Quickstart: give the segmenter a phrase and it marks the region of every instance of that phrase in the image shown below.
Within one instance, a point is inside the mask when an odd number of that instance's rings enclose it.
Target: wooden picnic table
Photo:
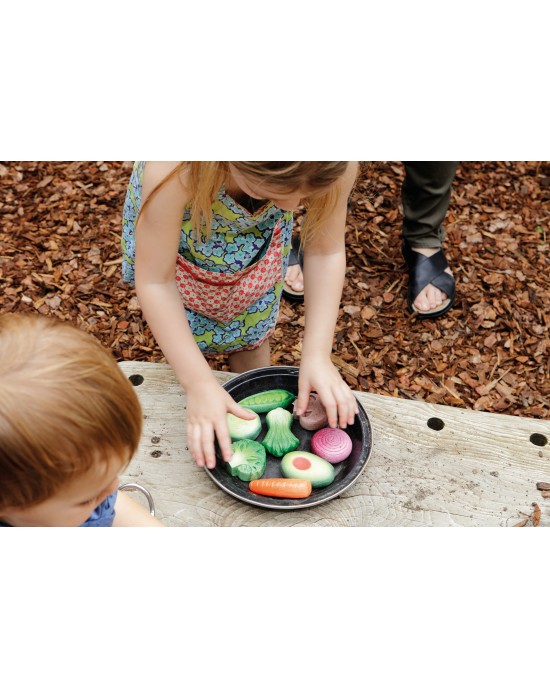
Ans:
[[[526,527],[537,524],[540,508],[540,526],[550,525],[550,502],[536,486],[541,482],[550,483],[550,421],[481,412],[362,392],[356,393],[372,424],[373,444],[369,460],[358,480],[339,496],[318,506],[288,511],[279,511],[252,506],[228,495],[192,459],[187,448],[186,431],[186,397],[170,366],[162,363],[120,362],[120,368],[133,381],[144,412],[144,431],[138,451],[121,480],[140,483],[151,492],[155,502],[157,516],[168,526],[511,526],[527,520]],[[235,375],[216,371],[215,376],[222,384]],[[140,493],[132,493],[137,500]]]

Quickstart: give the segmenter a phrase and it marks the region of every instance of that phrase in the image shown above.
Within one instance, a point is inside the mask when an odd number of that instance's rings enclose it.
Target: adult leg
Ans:
[[[458,162],[425,162],[404,162],[405,170],[405,178],[402,189],[402,197],[404,218],[403,231],[404,255],[409,267],[410,277],[409,302],[410,307],[426,317],[437,317],[448,310],[454,297],[454,283],[452,277],[439,276],[424,286],[424,277],[432,272],[435,276],[438,270],[452,276],[451,270],[447,265],[441,246],[445,236],[443,221],[449,206],[452,184]]]
[[[258,348],[252,350],[242,351],[237,351],[233,352],[228,355],[228,360],[231,371],[235,373],[241,373],[258,368],[270,366],[270,341],[268,337]]]

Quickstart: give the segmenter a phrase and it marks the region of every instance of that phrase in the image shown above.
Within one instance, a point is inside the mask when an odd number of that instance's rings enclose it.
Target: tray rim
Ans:
[[[245,495],[232,491],[215,476],[212,469],[204,467],[205,471],[212,481],[223,491],[235,499],[259,508],[282,511],[291,511],[299,509],[315,507],[339,497],[357,481],[365,469],[371,457],[374,440],[372,425],[367,412],[356,396],[358,405],[363,414],[370,436],[370,440],[363,463],[357,474],[351,481],[346,483],[337,491],[325,496],[320,495],[316,500],[305,503],[310,497],[295,501],[291,504],[277,504],[257,500],[262,495],[257,495],[253,498],[249,498]],[[235,381],[252,373],[260,374],[269,371],[273,374],[280,373],[288,373],[298,377],[299,367],[295,366],[269,366],[251,370],[237,375],[224,383],[222,388],[227,389],[227,385],[233,385]],[[269,501],[269,496],[263,498]]]

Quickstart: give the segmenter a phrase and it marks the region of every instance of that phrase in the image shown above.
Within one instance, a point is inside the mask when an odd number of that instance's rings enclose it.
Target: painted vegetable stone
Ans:
[[[344,460],[349,456],[352,450],[352,441],[348,434],[342,429],[328,427],[318,431],[311,437],[311,448],[313,453],[322,458],[334,464]]]
[[[310,481],[313,488],[325,487],[331,484],[334,480],[334,468],[332,464],[310,452],[298,451],[294,451],[285,455],[282,460],[280,468],[284,477],[291,478],[305,479]]]
[[[296,397],[294,394],[282,389],[277,389],[259,393],[249,396],[238,402],[240,405],[257,413],[266,413],[276,408],[287,408]]]
[[[255,440],[261,432],[262,426],[260,417],[256,414],[254,419],[248,420],[242,419],[231,413],[227,413],[227,424],[230,438],[234,440],[247,439]]]
[[[232,457],[230,461],[226,463],[226,468],[231,475],[235,476],[244,481],[249,481],[259,479],[264,473],[266,466],[266,453],[264,447],[259,443],[253,440],[247,439],[243,439],[232,443]]]
[[[284,408],[275,408],[267,413],[266,420],[268,431],[262,442],[263,446],[273,455],[279,457],[295,449],[299,446],[300,441],[290,430],[293,420],[292,414]]]
[[[314,431],[318,430],[328,425],[328,419],[326,411],[317,393],[315,392],[310,392],[307,410],[300,416],[298,416],[299,422],[302,427],[307,430]]]
[[[310,481],[301,479],[281,478],[269,478],[251,481],[248,488],[254,493],[259,495],[283,498],[306,498],[311,494],[312,486]]]

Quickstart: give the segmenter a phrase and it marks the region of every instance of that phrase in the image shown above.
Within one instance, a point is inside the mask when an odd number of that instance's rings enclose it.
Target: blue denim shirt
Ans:
[[[110,495],[100,504],[96,508],[89,517],[80,527],[111,527],[113,523],[115,512],[114,506],[117,498],[117,490]],[[0,527],[6,527],[10,525],[1,521],[0,521]]]
[[[85,522],[81,524],[81,527],[111,527],[113,523],[115,512],[114,506],[117,496],[117,490],[110,495],[100,504],[96,508]]]

